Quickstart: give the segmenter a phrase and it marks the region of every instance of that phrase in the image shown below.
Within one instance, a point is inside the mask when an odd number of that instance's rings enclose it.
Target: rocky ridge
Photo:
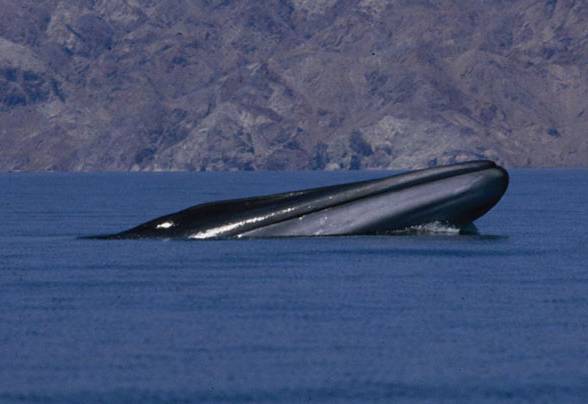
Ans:
[[[204,170],[413,168],[476,158],[490,158],[508,166],[588,166],[588,3],[580,0],[474,0],[466,2],[455,0],[114,0],[0,0],[0,157],[0,170]]]

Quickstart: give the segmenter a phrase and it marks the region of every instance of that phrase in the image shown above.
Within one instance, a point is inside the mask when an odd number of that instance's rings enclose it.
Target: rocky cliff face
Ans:
[[[588,165],[588,1],[577,0],[149,0],[0,0],[0,170],[163,170],[396,168],[432,165],[474,158],[491,158],[509,166],[533,166]]]

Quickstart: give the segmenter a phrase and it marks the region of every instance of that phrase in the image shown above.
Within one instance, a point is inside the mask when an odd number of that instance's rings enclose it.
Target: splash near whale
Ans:
[[[174,213],[157,218],[120,233],[91,237],[105,239],[162,238],[210,239],[219,238],[247,238],[394,234],[403,230],[436,223],[458,228],[466,228],[496,205],[507,190],[509,179],[508,172],[491,161],[481,160],[420,170],[364,181],[270,195],[205,203]]]

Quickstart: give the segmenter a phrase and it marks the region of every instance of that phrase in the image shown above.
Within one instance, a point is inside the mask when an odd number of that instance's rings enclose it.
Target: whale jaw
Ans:
[[[401,230],[433,223],[467,229],[471,228],[471,224],[497,204],[507,189],[509,178],[505,170],[499,167],[492,167],[482,170],[431,181],[397,190],[395,189],[359,199],[266,226],[256,228],[242,233],[239,237],[313,236],[394,234]]]
[[[257,197],[208,203],[199,205],[155,219],[123,232],[111,235],[92,237],[108,239],[153,238],[186,238],[199,239],[222,238],[249,238],[315,236],[327,236],[385,234],[412,227],[432,223],[440,223],[460,228],[467,227],[497,204],[508,188],[509,176],[505,170],[490,161],[473,161],[464,163],[421,170],[365,181]]]

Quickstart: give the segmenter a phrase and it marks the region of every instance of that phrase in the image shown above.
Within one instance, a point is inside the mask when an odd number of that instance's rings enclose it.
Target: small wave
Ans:
[[[469,227],[459,227],[445,223],[439,222],[432,222],[425,224],[412,226],[404,229],[396,230],[390,232],[387,234],[398,235],[450,235],[471,234],[476,232],[474,226],[473,229]]]

